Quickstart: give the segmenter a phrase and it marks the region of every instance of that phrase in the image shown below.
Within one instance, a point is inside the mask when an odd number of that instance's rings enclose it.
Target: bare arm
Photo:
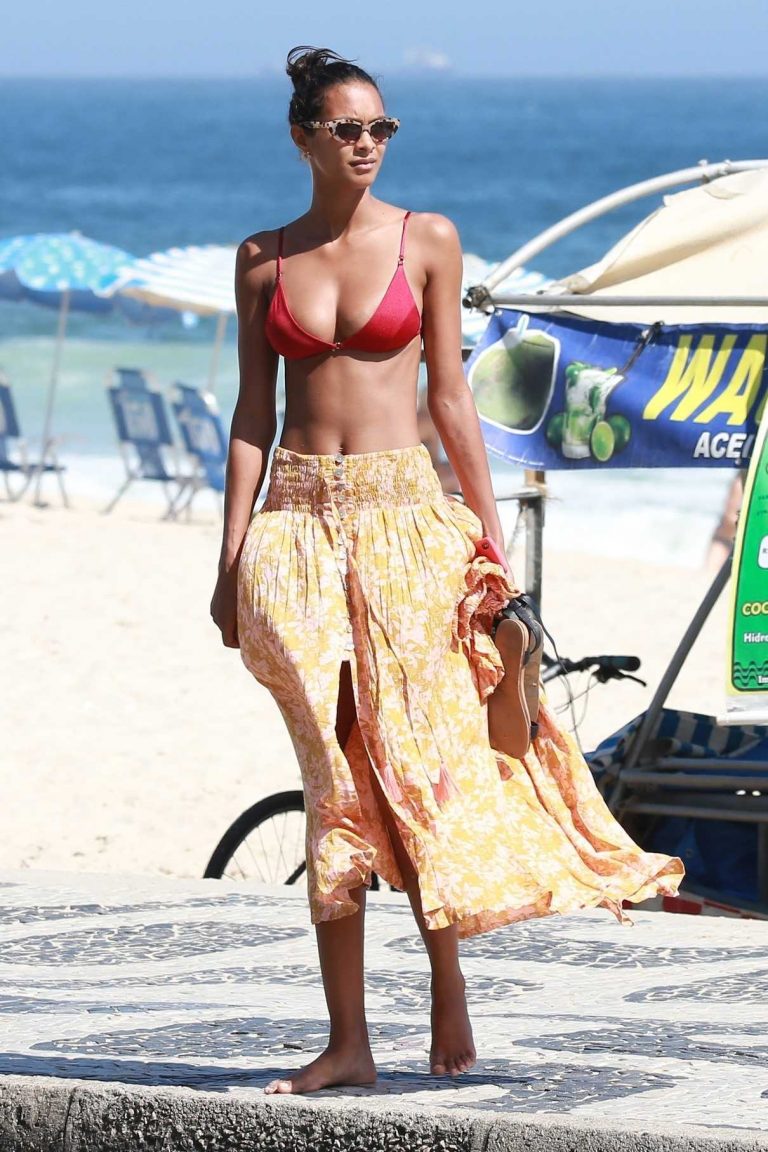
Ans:
[[[492,538],[503,552],[503,535],[494,498],[487,457],[474,402],[462,367],[460,309],[462,257],[458,235],[452,223],[443,216],[422,216],[426,273],[423,312],[423,336],[428,379],[428,405],[430,414],[461,487],[465,501],[481,520],[484,533]]]
[[[276,433],[276,407],[275,394],[278,358],[264,336],[264,322],[268,305],[268,283],[263,255],[257,241],[246,241],[238,249],[235,280],[238,318],[239,393],[232,420],[227,467],[223,539],[219,566],[228,571],[236,563],[265,474],[268,454]]]
[[[238,349],[240,376],[239,393],[232,420],[227,466],[223,536],[219,564],[219,576],[211,605],[211,614],[221,633],[225,646],[237,647],[236,612],[236,583],[239,558],[256,499],[264,482],[269,452],[276,433],[276,385],[278,358],[266,339],[264,328],[272,279],[272,259],[264,254],[259,235],[240,245],[237,256],[235,281],[238,317]]]

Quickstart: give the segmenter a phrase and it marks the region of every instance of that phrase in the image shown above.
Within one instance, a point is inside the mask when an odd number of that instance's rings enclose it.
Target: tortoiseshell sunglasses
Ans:
[[[397,131],[400,125],[400,121],[392,117],[379,117],[366,123],[350,118],[340,118],[324,121],[313,121],[303,122],[300,126],[311,129],[326,128],[334,138],[345,144],[353,144],[358,142],[364,131],[368,131],[374,143],[381,144],[391,139]]]

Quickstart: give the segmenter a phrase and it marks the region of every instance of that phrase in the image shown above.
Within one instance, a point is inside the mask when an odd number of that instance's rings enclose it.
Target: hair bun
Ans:
[[[303,86],[310,82],[325,79],[334,64],[349,65],[348,61],[330,49],[304,45],[293,48],[288,54],[286,66],[286,71],[296,89]]]
[[[360,82],[372,85],[378,92],[378,86],[374,78],[357,65],[329,49],[303,45],[292,49],[287,55],[286,70],[294,89],[289,109],[289,123],[294,124],[303,124],[320,118],[325,92],[336,85],[352,82]]]

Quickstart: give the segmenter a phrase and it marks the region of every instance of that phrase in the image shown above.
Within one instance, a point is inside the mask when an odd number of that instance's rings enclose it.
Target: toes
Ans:
[[[432,1064],[430,1070],[433,1075],[440,1076],[446,1076],[450,1077],[457,1076],[461,1071],[461,1067],[454,1061],[449,1059],[444,1061],[440,1061]]]
[[[433,1075],[440,1076],[459,1076],[469,1071],[476,1061],[476,1056],[472,1053],[465,1053],[458,1057],[450,1059],[439,1059],[430,1063],[430,1070]]]
[[[267,1085],[264,1090],[266,1094],[292,1094],[293,1090],[293,1086],[291,1080],[274,1080]]]

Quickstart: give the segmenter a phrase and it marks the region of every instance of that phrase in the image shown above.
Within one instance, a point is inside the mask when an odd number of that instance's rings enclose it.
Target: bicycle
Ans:
[[[204,873],[205,878],[225,879],[263,883],[295,885],[304,879],[306,872],[305,847],[305,811],[303,790],[295,789],[270,795],[254,804],[240,815],[226,831],[212,854]],[[586,656],[576,660],[544,654],[542,665],[542,681],[546,683],[581,672],[589,672],[598,683],[606,683],[611,680],[639,679],[632,674],[640,668],[640,659],[634,656],[616,655]],[[379,879],[374,873],[370,888],[378,890]]]

